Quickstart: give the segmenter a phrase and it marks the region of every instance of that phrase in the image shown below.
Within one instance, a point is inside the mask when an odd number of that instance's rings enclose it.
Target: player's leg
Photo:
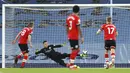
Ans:
[[[51,59],[53,60],[57,63],[65,67],[67,67],[67,64],[61,59],[65,59],[65,58],[70,56],[70,54],[65,53],[61,54],[60,52],[56,52],[54,58]]]
[[[70,61],[69,65],[71,66],[75,64],[74,63],[75,59],[78,54],[80,50],[79,51],[79,47],[78,43],[79,45],[78,40],[69,40],[70,42],[71,47],[72,51],[70,55]]]
[[[109,59],[108,50],[105,50],[105,54],[104,55],[106,64],[109,64]]]
[[[62,59],[65,59],[66,57],[70,57],[71,54],[63,53],[63,54],[59,53],[58,58],[57,60],[54,61],[60,64],[60,65],[65,66],[65,64],[64,61]],[[77,68],[80,68],[79,66],[76,65],[68,66],[68,64],[66,64],[66,67],[69,67],[70,69],[77,69]],[[80,56],[81,54],[78,54],[77,56]],[[55,58],[56,59],[56,58]],[[62,60],[62,61],[61,61]],[[71,67],[71,68],[70,67]]]
[[[18,44],[19,48],[20,48],[21,52],[20,54],[15,56],[14,61],[14,67],[15,67],[18,61],[18,59],[20,59],[23,55],[24,52],[22,51],[23,49],[22,50],[23,46],[24,45]]]
[[[110,67],[113,67],[115,63],[115,49],[113,47],[111,50],[111,58]]]
[[[109,67],[109,54],[108,53],[110,49],[109,41],[107,39],[105,42],[105,51],[104,56],[106,65],[106,69],[110,68]]]
[[[55,54],[55,59],[65,59],[66,57],[70,57],[70,54],[57,52]]]
[[[54,59],[54,61],[62,66],[67,67],[66,63],[61,59]]]
[[[17,64],[18,60],[19,58],[20,60],[23,55],[23,52],[19,53],[21,54],[15,56],[14,60],[14,64]]]
[[[26,44],[19,44],[21,50],[23,55],[23,60],[21,66],[21,68],[23,68],[28,58],[28,51],[29,53],[28,49],[28,45]],[[17,59],[21,57],[20,55],[16,57],[18,58]]]
[[[111,48],[111,60],[112,58],[110,65],[110,67],[114,66],[115,62],[115,53],[116,43],[113,39],[113,41],[111,41],[111,45],[113,45],[109,48]]]
[[[69,55],[71,54],[64,53],[62,55],[61,53],[58,57],[61,59],[64,59],[71,56]]]
[[[16,59],[20,59],[23,55],[23,52],[20,53],[20,54],[16,56],[18,58]]]
[[[22,61],[21,68],[24,68],[26,62],[28,58],[28,52],[25,52],[23,56],[24,56]]]
[[[71,54],[65,53],[62,54],[58,56],[60,59],[64,59],[71,56],[69,55]],[[83,57],[87,57],[87,53],[82,52],[84,53],[80,54],[77,54],[77,56]]]

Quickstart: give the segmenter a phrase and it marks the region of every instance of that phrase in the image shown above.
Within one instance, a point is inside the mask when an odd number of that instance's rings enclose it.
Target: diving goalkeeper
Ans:
[[[34,53],[37,55],[41,53],[43,53],[52,60],[61,65],[65,67],[69,67],[67,65],[62,59],[64,59],[71,56],[70,55],[70,54],[65,53],[61,54],[61,53],[54,50],[54,48],[58,48],[62,47],[66,45],[64,42],[64,44],[56,45],[49,45],[47,41],[43,41],[43,45],[44,49],[43,47],[39,52],[38,50]],[[82,54],[78,54],[78,56],[80,56],[83,57],[88,55],[84,53]]]

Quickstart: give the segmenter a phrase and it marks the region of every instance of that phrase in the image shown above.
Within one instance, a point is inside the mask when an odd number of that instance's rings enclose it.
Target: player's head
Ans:
[[[112,18],[110,16],[106,18],[106,22],[107,24],[111,24],[112,20]]]
[[[28,26],[29,27],[33,29],[34,27],[34,23],[29,23]]]
[[[73,7],[73,13],[79,13],[80,9],[81,8],[77,5],[76,5],[74,6]]]
[[[43,45],[45,48],[48,47],[48,42],[47,41],[43,41]]]

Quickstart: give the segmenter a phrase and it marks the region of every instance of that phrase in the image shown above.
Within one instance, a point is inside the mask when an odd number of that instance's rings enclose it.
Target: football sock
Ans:
[[[108,54],[105,54],[104,58],[105,56],[105,61],[107,65],[109,63],[109,59],[108,56],[109,58]]]
[[[112,63],[116,62],[115,61],[115,53],[111,53]]]
[[[24,67],[26,60],[27,62],[28,56],[24,56],[24,58],[22,62],[21,67]]]
[[[80,50],[78,49],[72,50],[72,53],[70,55],[70,64],[73,64],[75,59],[78,54]]]
[[[24,53],[20,53],[17,57],[19,60],[23,54]]]

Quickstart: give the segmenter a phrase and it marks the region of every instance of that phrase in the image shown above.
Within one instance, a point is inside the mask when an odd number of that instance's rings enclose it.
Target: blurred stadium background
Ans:
[[[7,19],[8,23],[6,24],[6,28],[8,28],[7,36],[8,37],[6,46],[9,46],[5,49],[7,50],[6,52],[6,63],[12,63],[13,56],[18,53],[20,51],[18,50],[17,50],[18,52],[16,52],[12,49],[19,49],[17,45],[13,46],[10,43],[15,34],[20,30],[29,22],[34,22],[35,24],[35,28],[33,36],[33,41],[35,45],[35,47],[31,50],[30,51],[30,59],[28,63],[31,63],[26,67],[44,67],[47,65],[46,64],[51,62],[52,64],[51,64],[47,67],[50,67],[50,65],[53,67],[60,67],[60,66],[56,64],[52,61],[40,56],[39,57],[35,57],[34,52],[36,48],[42,48],[41,42],[44,40],[48,40],[51,43],[59,44],[64,42],[67,41],[64,27],[65,23],[65,20],[66,16],[72,11],[68,10],[50,11],[43,11],[39,12],[31,11],[24,9],[15,9],[15,14],[12,13],[14,12],[7,13],[9,17],[10,15],[12,16],[14,16]],[[96,66],[99,67],[103,67],[104,60],[103,55],[104,50],[103,47],[103,37],[102,35],[98,36],[95,35],[96,30],[98,29],[101,24],[105,22],[105,17],[110,15],[110,8],[98,7],[94,7],[96,8],[92,8],[82,9],[80,14],[82,22],[82,29],[85,39],[85,44],[83,45],[81,45],[82,50],[84,49],[88,50],[89,56],[89,58],[85,59],[80,59],[80,57],[78,57],[76,63],[77,63],[83,66],[80,67],[96,67],[95,64],[95,63],[99,63],[100,64]],[[130,66],[128,65],[130,57],[129,58],[130,52],[129,48],[130,46],[130,41],[129,37],[130,35],[129,31],[130,23],[129,18],[130,20],[130,12],[129,8],[127,9],[114,8],[113,11],[113,20],[116,25],[119,32],[119,35],[117,39],[117,54],[119,54],[116,58],[116,63],[120,63],[117,67],[126,67]],[[45,4],[49,3],[54,4],[60,4],[64,3],[69,4],[108,4],[111,2],[108,0],[1,0],[0,3],[1,4],[0,9],[0,36],[2,36],[1,30],[2,24],[2,4],[8,4],[6,3],[14,4],[18,4],[22,3],[29,4]],[[130,1],[128,0],[113,0],[113,3],[117,4],[118,3],[130,3]],[[68,52],[68,54],[70,50],[66,49],[69,47],[63,47],[65,48],[58,49],[56,50],[63,52]],[[40,65],[42,62],[47,63],[43,65]],[[1,42],[2,38],[0,38],[0,46],[1,46]],[[84,65],[84,63],[92,63],[90,64],[88,64]],[[31,64],[32,63],[38,63],[39,61],[39,64]],[[1,52],[0,53],[0,61],[1,59]],[[13,34],[8,34],[8,33],[12,33],[13,31]],[[10,52],[11,53],[7,53],[9,50]],[[55,34],[52,32],[55,31]],[[0,47],[0,51],[1,51],[1,47]],[[7,67],[9,66],[11,65],[7,65]],[[67,58],[66,61],[67,63]]]

